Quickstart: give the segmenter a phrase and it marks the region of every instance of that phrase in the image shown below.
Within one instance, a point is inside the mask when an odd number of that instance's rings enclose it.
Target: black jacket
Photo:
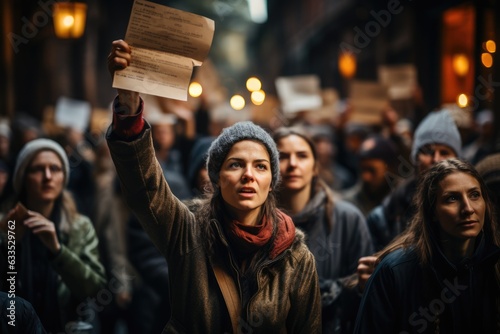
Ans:
[[[435,246],[430,266],[422,267],[413,249],[395,251],[386,256],[377,267],[367,286],[359,309],[355,333],[455,333],[496,333],[498,317],[498,305],[500,290],[494,276],[494,264],[499,261],[500,249],[481,238],[473,256],[456,265],[448,261],[439,248]],[[434,312],[440,313],[437,317]],[[439,331],[435,330],[439,325]]]
[[[348,289],[344,287],[344,281],[357,271],[358,258],[373,254],[372,241],[363,215],[357,207],[350,203],[342,200],[336,200],[332,211],[329,216],[326,211],[326,205],[327,197],[325,192],[330,190],[320,188],[312,198],[302,212],[292,217],[295,224],[306,233],[306,243],[315,258],[322,294],[323,318],[323,333],[351,333],[353,329],[360,298],[356,289]]]

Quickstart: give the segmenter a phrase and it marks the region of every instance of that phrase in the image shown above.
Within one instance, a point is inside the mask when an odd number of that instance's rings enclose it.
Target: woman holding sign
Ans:
[[[151,139],[150,125],[142,119],[143,103],[137,92],[119,90],[114,105],[113,123],[107,133],[108,144],[128,203],[155,244],[168,261],[172,307],[171,319],[164,329],[164,333],[237,333],[241,332],[270,333],[317,333],[321,331],[321,306],[315,260],[305,244],[303,233],[297,230],[289,217],[276,208],[275,191],[279,182],[279,154],[271,137],[264,129],[250,122],[241,122],[225,129],[212,143],[208,151],[207,168],[214,192],[193,212],[172,194],[155,157]],[[132,50],[125,41],[113,41],[107,64],[111,74],[128,66],[132,58]]]

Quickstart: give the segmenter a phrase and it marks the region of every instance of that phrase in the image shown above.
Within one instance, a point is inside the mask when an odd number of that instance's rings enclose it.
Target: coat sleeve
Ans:
[[[70,239],[67,245],[61,244],[61,251],[52,261],[55,270],[60,275],[62,280],[76,298],[83,301],[86,297],[97,295],[100,289],[104,288],[106,283],[104,269],[99,259],[98,240],[97,236],[92,224],[88,218],[80,216],[80,220],[75,228],[78,229],[78,233],[70,234]],[[82,245],[83,246],[73,247],[74,244]],[[78,238],[78,240],[71,240],[71,238]]]
[[[288,314],[287,325],[289,329],[288,333],[302,333],[306,334],[313,333],[321,333],[321,299],[317,271],[314,257],[311,252],[307,249],[300,265],[301,270],[299,275],[295,275],[295,289],[296,293],[292,302],[293,306]]]
[[[354,325],[356,314],[361,298],[357,285],[352,287],[349,282],[355,277],[358,261],[361,257],[372,255],[374,251],[371,237],[364,217],[360,210],[351,203],[343,201],[337,201],[333,216],[335,226],[333,232],[340,234],[336,236],[332,235],[333,239],[339,241],[339,249],[334,251],[340,251],[338,277],[320,277],[320,288],[322,300],[324,322],[326,327],[331,328],[352,328]]]
[[[358,312],[356,322],[354,333],[396,333],[395,322],[398,321],[395,307],[395,293],[394,289],[397,285],[395,281],[391,267],[384,262],[381,262],[371,277],[365,289]]]
[[[120,140],[113,136],[112,127],[108,128],[107,139],[111,154],[127,204],[133,212],[155,245],[169,262],[178,260],[180,256],[198,246],[194,237],[195,231],[199,226],[194,223],[194,216],[184,204],[174,196],[166,181],[162,170],[156,158],[152,141],[150,125],[146,123],[144,130],[138,137],[131,141]]]

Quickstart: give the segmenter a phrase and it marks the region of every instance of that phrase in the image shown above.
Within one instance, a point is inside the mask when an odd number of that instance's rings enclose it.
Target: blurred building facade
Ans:
[[[351,80],[377,80],[379,66],[385,65],[411,64],[416,70],[417,81],[426,108],[430,110],[448,103],[456,103],[459,94],[467,95],[469,107],[475,112],[487,108],[494,110],[495,117],[500,113],[500,96],[499,53],[487,49],[485,43],[492,40],[498,44],[500,29],[494,18],[500,16],[499,2],[493,0],[461,1],[361,0],[276,0],[268,2],[268,21],[250,28],[246,48],[252,62],[241,76],[259,76],[270,94],[276,94],[274,84],[277,77],[305,74],[319,75],[323,87],[332,87],[339,91],[341,97],[348,97]],[[42,119],[46,105],[53,105],[60,95],[88,101],[95,107],[106,108],[114,96],[105,62],[111,41],[124,36],[132,1],[108,1],[86,0],[88,7],[86,30],[82,38],[75,40],[59,40],[54,35],[50,6],[57,1],[3,0],[2,5],[2,34],[0,78],[2,83],[0,94],[0,116],[11,118],[16,112],[23,111]],[[216,31],[228,23],[218,13],[210,13],[209,8],[221,9],[224,4],[228,10],[247,5],[245,1],[228,1],[207,2],[204,7],[194,1],[182,1],[182,9],[192,11],[213,18],[216,22]],[[355,66],[348,74],[340,69],[339,62],[347,52]],[[233,86],[235,73],[225,73],[225,68],[219,65],[219,76]],[[216,40],[210,57],[218,57],[222,46],[231,49],[231,45],[218,45]],[[179,3],[172,1],[162,1],[166,5],[178,7]],[[485,66],[484,58],[489,56],[492,62],[490,67]],[[496,126],[500,127],[500,116],[495,118]],[[221,63],[221,59],[213,59],[215,64]]]

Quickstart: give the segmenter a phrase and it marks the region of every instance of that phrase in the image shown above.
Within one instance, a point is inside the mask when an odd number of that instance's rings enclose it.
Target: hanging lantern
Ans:
[[[56,2],[53,6],[53,18],[55,34],[59,38],[67,39],[70,38],[80,38],[83,34],[85,30],[86,16],[87,6],[85,3],[77,2]]]
[[[338,64],[339,71],[343,78],[350,79],[355,75],[356,71],[356,58],[354,54],[348,52],[344,52],[339,55]]]

